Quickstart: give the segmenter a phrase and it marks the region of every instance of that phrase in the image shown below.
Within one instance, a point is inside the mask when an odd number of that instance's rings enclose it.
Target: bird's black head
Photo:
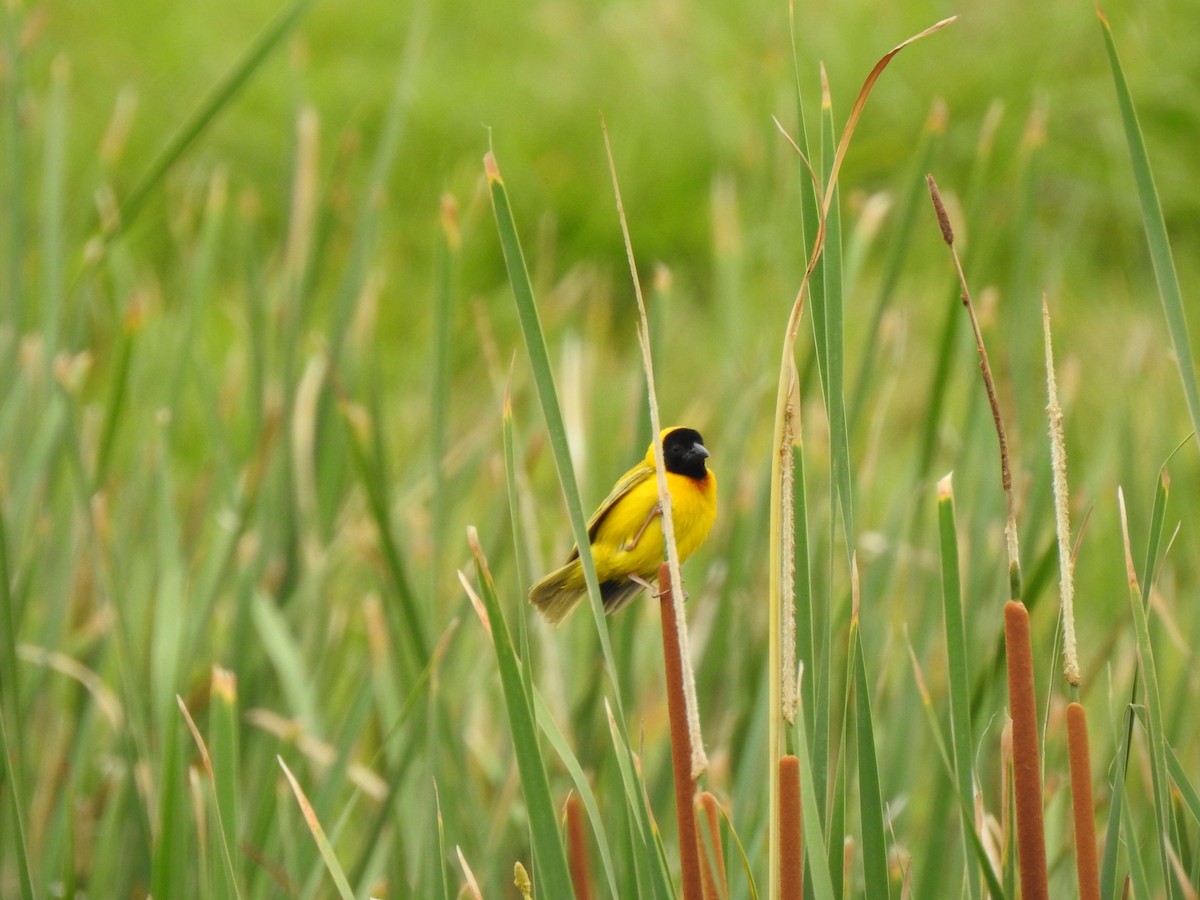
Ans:
[[[680,427],[669,430],[663,435],[663,451],[665,466],[668,472],[678,474],[697,479],[705,478],[707,474],[705,460],[711,455],[704,446],[702,436],[693,429]]]

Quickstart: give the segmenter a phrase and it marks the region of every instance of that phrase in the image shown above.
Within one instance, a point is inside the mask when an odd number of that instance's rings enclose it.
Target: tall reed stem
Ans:
[[[990,364],[962,264],[955,246],[953,229],[933,176],[927,175],[927,184],[943,238],[949,249],[960,285],[962,302],[968,314],[980,361],[980,370],[988,398],[998,439],[1002,485],[1007,511],[1005,531],[1009,570],[1009,598],[1004,609],[1010,714],[1013,725],[1014,786],[1016,808],[1018,857],[1023,900],[1048,900],[1048,878],[1046,858],[1032,646],[1028,611],[1021,599],[1021,575],[1015,518],[1015,505],[1007,438]]]
[[[692,775],[692,751],[684,689],[684,676],[678,631],[684,625],[677,620],[672,594],[670,567],[665,561],[659,566],[658,580],[670,733],[681,868],[684,900],[702,900],[702,892],[697,831],[693,808],[696,781]]]

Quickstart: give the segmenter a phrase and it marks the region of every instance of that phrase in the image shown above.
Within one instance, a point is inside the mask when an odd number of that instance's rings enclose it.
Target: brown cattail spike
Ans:
[[[587,832],[584,819],[585,812],[582,799],[577,793],[571,792],[566,803],[567,821],[567,838],[570,875],[576,900],[591,900],[592,896],[587,841]]]
[[[1066,714],[1069,762],[1074,823],[1077,868],[1080,900],[1099,900],[1101,895],[1099,883],[1094,805],[1092,791],[1090,757],[1086,713],[1083,706],[1076,701],[1067,706]]]
[[[945,243],[949,246],[954,246],[954,233],[947,213],[935,180],[931,173],[926,175],[927,184]]]
[[[1021,601],[1010,600],[1005,603],[1005,630],[1010,712],[1013,724],[1013,756],[1014,786],[1017,826],[1018,861],[1023,900],[1048,900],[1048,880],[1045,841],[1032,648],[1028,610]]]
[[[780,803],[779,821],[780,841],[780,900],[803,900],[803,846],[802,842],[800,766],[798,756],[788,755],[779,759]]]

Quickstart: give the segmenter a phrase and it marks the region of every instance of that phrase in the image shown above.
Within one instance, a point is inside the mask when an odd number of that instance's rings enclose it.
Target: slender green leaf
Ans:
[[[632,748],[626,743],[626,739],[606,699],[605,703],[610,733],[624,789],[627,809],[633,826],[631,830],[631,842],[634,846],[635,861],[639,883],[649,882],[653,897],[661,899],[674,896],[669,877],[661,860],[661,854],[651,854],[649,849],[657,840],[657,827],[650,816],[640,785],[640,779],[634,768]],[[651,865],[652,856],[659,864]],[[643,896],[640,889],[638,896]]]
[[[969,833],[974,831],[974,808],[973,735],[968,694],[970,685],[958,555],[958,544],[951,476],[947,475],[938,485],[938,506],[943,612],[947,656],[951,733],[957,789],[963,834],[964,860],[968,862],[968,895],[973,898],[980,897],[980,884],[970,869]]]
[[[472,529],[470,537],[480,595],[487,613],[489,630],[496,655],[517,762],[524,791],[536,863],[550,897],[572,897],[572,887],[564,849],[539,743],[534,711],[530,707],[520,671],[523,664],[516,656],[510,633],[483,550]]]
[[[851,636],[851,652],[855,660],[855,691],[854,698],[858,764],[860,817],[862,829],[862,854],[864,866],[866,895],[872,898],[887,898],[891,897],[888,870],[888,855],[881,786],[875,748],[874,728],[870,700],[870,683],[868,679],[860,632],[855,619]]]
[[[14,748],[10,743],[9,731],[6,724],[7,714],[0,709],[0,759],[3,763],[3,772],[12,820],[12,837],[18,869],[18,880],[23,900],[32,900],[37,896],[34,889],[21,800],[23,783],[18,777],[18,771],[14,763]]]
[[[1106,17],[1098,11],[1139,197],[1150,255],[1180,375],[1193,432],[1200,436],[1200,396],[1182,294],[1176,272],[1164,218],[1148,155],[1131,94],[1121,66],[1111,28]]]
[[[484,160],[498,232],[540,403],[546,423],[560,485],[567,507],[576,546],[585,547],[589,545],[587,526],[568,445],[565,425],[533,291],[505,186],[493,154],[489,151]],[[624,709],[615,675],[618,670],[614,661],[593,559],[590,553],[581,553],[580,557],[595,623],[612,689],[612,694],[620,729],[626,733]]]
[[[231,672],[214,668],[211,688],[210,709],[212,766],[216,801],[225,854],[229,862],[229,886],[231,895],[240,896],[240,876],[233,861],[238,845],[240,814],[240,794],[238,780],[241,770],[241,761],[238,725],[239,720],[236,676]]]
[[[1117,900],[1117,867],[1121,824],[1125,811],[1125,779],[1130,753],[1134,713],[1131,705],[1126,707],[1120,730],[1115,764],[1112,768],[1113,780],[1103,851],[1100,868],[1101,896],[1105,900]]]
[[[419,609],[406,562],[395,537],[387,491],[388,482],[380,470],[383,458],[377,453],[371,453],[367,448],[369,437],[361,432],[378,427],[378,422],[364,423],[355,418],[348,404],[342,404],[342,411],[351,450],[352,459],[367,496],[371,513],[375,523],[385,564],[398,600],[397,604],[385,604],[384,608],[397,646],[407,642],[415,658],[414,670],[418,671],[428,663],[429,653],[424,621]],[[403,626],[395,618],[396,606],[403,617]]]
[[[184,809],[187,769],[180,746],[178,721],[173,717],[164,723],[163,745],[159,773],[160,778],[158,795],[159,823],[153,855],[151,884],[153,897],[185,896],[189,893],[187,877],[192,846],[186,827],[188,819]]]
[[[199,750],[209,784],[213,792],[216,830],[221,850],[219,867],[214,863],[210,868],[219,872],[220,896],[228,898],[241,898],[239,881],[233,861],[233,849],[236,845],[236,837],[226,824],[225,813],[233,813],[234,804],[222,807],[223,800],[216,780],[210,752],[183,699],[176,695],[177,705]],[[202,893],[206,895],[214,895],[213,880],[207,867],[200,867],[200,875],[204,881]],[[201,845],[207,845],[208,835],[201,831],[198,836]],[[193,787],[202,789],[202,785],[198,784],[192,770]],[[205,801],[202,793],[195,797],[199,804]],[[228,681],[219,689],[227,694]],[[214,718],[221,717],[222,713],[216,712]]]
[[[1140,848],[1146,837],[1143,830],[1139,829],[1133,818],[1133,812],[1129,804],[1125,803],[1121,808],[1122,829],[1126,851],[1125,855],[1129,863],[1129,875],[1135,897],[1146,896],[1150,897],[1154,896]],[[1127,896],[1123,890],[1120,895]]]
[[[291,0],[246,50],[225,77],[214,86],[208,95],[180,126],[121,204],[120,211],[113,233],[107,236],[110,240],[129,228],[143,208],[145,203],[169,171],[247,84],[259,68],[290,32],[296,27],[313,0]]]
[[[304,659],[303,653],[284,615],[264,592],[256,591],[252,608],[253,622],[263,648],[276,670],[282,690],[293,713],[305,722],[306,727],[312,728],[319,721],[310,670]]]
[[[738,854],[746,880],[746,884],[749,900],[759,900],[759,895],[753,875],[753,871],[743,843],[726,811],[721,807],[722,817],[726,824],[730,838]]]
[[[1115,900],[1117,893],[1116,867],[1119,835],[1122,819],[1122,806],[1125,801],[1124,781],[1131,757],[1135,711],[1141,691],[1142,673],[1139,665],[1134,670],[1129,701],[1127,705],[1118,747],[1104,848],[1100,869],[1101,895],[1106,900]],[[1140,581],[1140,601],[1144,608],[1148,603],[1160,546],[1169,492],[1165,461],[1157,481],[1150,519],[1146,551]]]
[[[821,812],[817,803],[812,758],[808,750],[808,743],[805,731],[805,717],[801,714],[796,717],[796,724],[799,734],[797,753],[800,762],[802,818],[804,825],[804,838],[805,852],[808,863],[806,870],[806,883],[810,875],[813,889],[813,900],[834,900],[838,896],[834,891],[829,865]]]
[[[1128,552],[1128,535],[1124,514],[1124,501],[1121,497],[1122,523],[1129,562],[1129,595],[1137,641],[1139,665],[1144,677],[1145,705],[1145,723],[1148,731],[1154,813],[1158,832],[1155,837],[1168,898],[1178,898],[1179,892],[1170,859],[1172,841],[1173,823],[1166,760],[1166,743],[1163,729],[1162,708],[1158,676],[1150,637],[1147,613]]]
[[[886,259],[863,347],[848,416],[848,430],[853,431],[864,408],[873,377],[880,365],[877,348],[884,313],[891,306],[905,261],[909,258],[912,237],[917,233],[916,223],[919,209],[923,209],[926,192],[924,174],[932,170],[934,157],[944,137],[946,125],[945,102],[937,100],[923,127],[908,170],[905,175],[902,184],[907,186],[896,212]]]
[[[619,896],[614,868],[603,818],[589,781],[568,741],[556,724],[540,693],[534,693],[533,701],[539,726],[570,773],[583,802],[593,829],[593,833],[609,887],[611,897]]]
[[[1173,748],[1167,743],[1166,748],[1166,760],[1169,773],[1172,780],[1185,807],[1196,823],[1200,824],[1200,796]]]
[[[823,172],[825,183],[831,186],[832,198],[827,197],[826,236],[821,264],[824,270],[826,369],[824,381],[825,395],[830,432],[831,481],[841,514],[846,556],[848,561],[853,552],[855,536],[851,471],[844,387],[845,353],[842,236],[840,210],[840,192],[831,167],[836,157],[832,105],[827,92],[822,100],[822,132],[824,139],[822,150]]]
[[[328,871],[333,879],[339,895],[344,900],[354,900],[354,893],[327,837],[301,786],[282,758],[277,756],[278,763],[283,770]]]

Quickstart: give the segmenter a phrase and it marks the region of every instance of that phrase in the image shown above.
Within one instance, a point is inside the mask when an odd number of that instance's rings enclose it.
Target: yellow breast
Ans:
[[[618,500],[601,522],[592,542],[593,556],[600,581],[633,574],[648,580],[654,576],[665,555],[661,523],[658,517],[647,523],[658,502],[656,478],[646,478]],[[672,473],[667,473],[677,547],[681,561],[693,554],[706,539],[715,520],[717,500],[716,476],[710,470],[704,479],[699,480]]]

